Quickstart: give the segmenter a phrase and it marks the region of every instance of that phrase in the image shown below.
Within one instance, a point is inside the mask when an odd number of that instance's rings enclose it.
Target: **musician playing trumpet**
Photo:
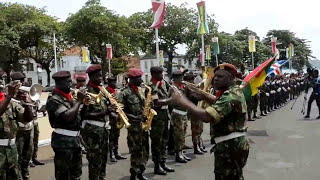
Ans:
[[[214,140],[215,145],[212,150],[215,156],[215,180],[243,179],[242,168],[245,166],[249,152],[249,145],[246,136],[246,129],[245,125],[246,119],[246,110],[247,108],[245,98],[241,88],[235,84],[235,79],[237,72],[236,68],[230,64],[221,64],[214,69],[214,84],[216,89],[218,90],[217,97],[198,93],[200,95],[211,105],[204,109],[198,107],[192,103],[184,96],[176,92],[172,93],[173,102],[187,110],[192,116],[196,117],[204,122],[214,122]]]
[[[55,129],[52,134],[51,141],[51,145],[55,154],[54,158],[55,176],[56,180],[63,180],[80,179],[82,172],[82,156],[79,137],[80,133],[81,121],[79,111],[81,105],[86,97],[86,93],[84,89],[80,89],[77,93],[77,99],[73,100],[71,96],[71,91],[70,89],[72,84],[71,75],[69,71],[60,71],[55,73],[52,77],[55,81],[55,88],[48,98],[46,106],[48,111],[49,119],[51,127]]]
[[[96,95],[97,97],[96,101],[93,99],[91,99],[89,104],[85,104],[81,112],[82,116],[83,124],[83,133],[81,133],[85,143],[87,146],[87,158],[89,163],[88,167],[89,171],[89,179],[92,180],[101,179],[105,179],[106,175],[106,167],[108,155],[109,143],[109,135],[111,127],[109,123],[110,114],[117,119],[117,114],[115,114],[115,106],[111,105],[110,101],[105,96],[101,96],[100,87],[101,89],[102,78],[101,65],[96,64],[89,67],[86,71],[89,77],[89,81],[86,87],[88,93]]]
[[[25,124],[29,123],[32,119],[32,112],[31,108],[22,101],[20,104],[11,100],[17,93],[21,84],[16,81],[12,81],[7,87],[7,92],[6,96],[3,101],[0,102],[0,124],[3,126],[0,126],[0,179],[20,179],[20,173],[18,161],[18,155],[16,143],[17,126],[18,122]]]

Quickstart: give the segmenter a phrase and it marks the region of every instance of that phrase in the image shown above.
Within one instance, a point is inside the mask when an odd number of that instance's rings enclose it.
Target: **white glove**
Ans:
[[[269,97],[271,95],[268,93],[266,93],[266,96]]]
[[[289,86],[288,88],[289,92],[291,90]]]

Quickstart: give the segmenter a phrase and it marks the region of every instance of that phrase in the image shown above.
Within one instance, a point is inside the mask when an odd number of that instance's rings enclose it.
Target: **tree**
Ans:
[[[115,59],[128,54],[131,50],[129,46],[130,40],[127,36],[130,32],[130,28],[127,22],[125,17],[121,17],[117,15],[113,12],[102,6],[99,0],[89,0],[83,8],[79,10],[76,14],[71,15],[66,21],[65,26],[65,33],[67,36],[70,44],[82,46],[86,46],[90,51],[90,58],[92,61],[92,63],[101,63],[103,67],[103,73],[105,73],[107,68],[106,57],[106,44],[112,44],[113,50],[113,55]]]
[[[308,65],[309,64],[308,60],[311,58],[315,58],[312,56],[312,52],[310,48],[309,41],[305,39],[301,39],[295,36],[295,33],[292,32],[288,30],[270,30],[267,34],[266,38],[263,41],[264,45],[271,46],[271,38],[272,36],[277,37],[277,48],[283,53],[280,53],[281,57],[279,58],[284,59],[286,59],[285,54],[285,49],[290,46],[289,45],[291,42],[294,46],[294,59],[292,59],[293,63],[293,68],[298,70],[302,70],[304,65]]]

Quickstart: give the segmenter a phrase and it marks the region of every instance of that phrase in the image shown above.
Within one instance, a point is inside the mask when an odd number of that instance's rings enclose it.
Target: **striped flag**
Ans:
[[[255,40],[255,36],[249,36],[249,52],[256,52]]]
[[[279,75],[280,73],[280,67],[287,63],[289,60],[282,60],[278,61],[276,63],[272,64],[268,72],[267,76],[269,76],[273,74],[275,75]]]
[[[202,2],[197,3],[199,18],[199,23],[198,27],[197,34],[207,34],[209,33],[209,29],[207,20],[207,16],[205,6],[205,1],[200,1]]]
[[[250,96],[253,96],[258,93],[258,88],[262,86],[264,82],[268,72],[271,66],[275,59],[275,57],[268,60],[263,63],[258,67],[251,72],[250,74],[245,77],[243,81],[242,88],[244,94],[247,100]]]
[[[163,0],[152,0],[152,7],[154,14],[154,20],[152,26],[151,24],[151,28],[160,28],[162,25],[164,19],[165,9],[165,1]]]
[[[218,37],[214,37],[212,38],[214,49],[214,55],[216,55],[220,54],[219,44],[218,39]]]
[[[83,62],[88,63],[90,59],[90,57],[89,53],[90,53],[87,47],[82,47],[82,56]]]

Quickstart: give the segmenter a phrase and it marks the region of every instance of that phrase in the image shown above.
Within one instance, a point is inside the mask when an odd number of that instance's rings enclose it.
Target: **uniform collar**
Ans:
[[[56,88],[55,87],[54,91],[59,94],[66,98],[67,100],[71,101],[72,100],[71,96],[71,92],[67,94],[68,93],[65,93],[62,91]]]

